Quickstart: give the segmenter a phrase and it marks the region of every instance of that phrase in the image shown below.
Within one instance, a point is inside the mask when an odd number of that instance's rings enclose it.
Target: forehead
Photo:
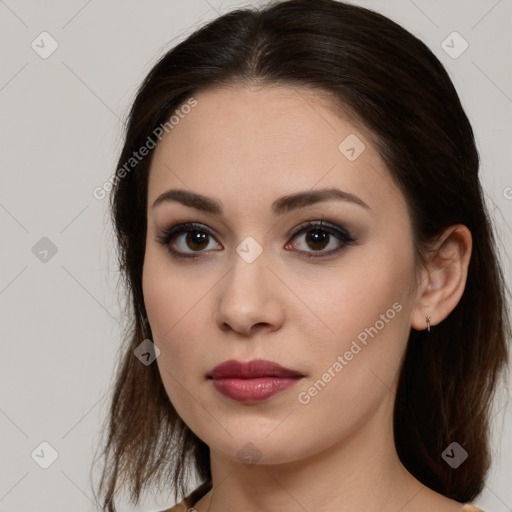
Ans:
[[[234,86],[207,90],[194,95],[197,104],[179,117],[179,121],[163,138],[155,150],[150,173],[148,193],[149,204],[163,191],[169,188],[188,188],[194,191],[219,198],[228,195],[232,204],[242,208],[250,195],[252,201],[266,208],[279,195],[316,188],[338,187],[351,192],[357,192],[365,202],[383,206],[390,201],[400,201],[395,195],[399,194],[384,163],[364,126],[347,117],[339,117],[328,97],[317,91],[281,86],[261,87]]]

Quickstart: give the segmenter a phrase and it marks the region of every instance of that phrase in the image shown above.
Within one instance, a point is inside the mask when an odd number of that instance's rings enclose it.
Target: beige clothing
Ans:
[[[179,503],[170,508],[161,512],[194,512],[193,505],[199,501],[203,496],[207,494],[212,487],[209,481],[203,484],[196,489],[186,497]],[[485,512],[480,509],[468,503],[463,505],[460,512]]]

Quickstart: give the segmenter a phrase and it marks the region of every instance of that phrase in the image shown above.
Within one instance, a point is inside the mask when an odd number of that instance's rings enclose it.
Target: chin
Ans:
[[[265,434],[258,432],[251,436],[251,431],[245,430],[244,436],[238,436],[221,439],[205,439],[204,441],[210,448],[214,452],[233,461],[241,462],[248,467],[256,465],[273,465],[293,463],[309,455],[303,439],[295,441],[291,433],[283,431],[279,437],[275,432],[268,436],[269,429]],[[314,452],[314,450],[311,446],[310,450]],[[296,447],[301,446],[300,450]]]

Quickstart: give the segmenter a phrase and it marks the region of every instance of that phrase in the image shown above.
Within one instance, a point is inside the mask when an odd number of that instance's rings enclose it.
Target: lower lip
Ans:
[[[249,403],[256,403],[266,400],[279,393],[291,387],[299,381],[301,377],[261,377],[257,378],[246,379],[236,378],[224,378],[212,380],[214,388],[223,395],[229,398],[240,402]]]

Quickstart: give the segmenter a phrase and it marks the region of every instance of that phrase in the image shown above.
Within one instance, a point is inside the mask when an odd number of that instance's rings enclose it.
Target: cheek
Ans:
[[[329,349],[336,340],[345,341],[353,339],[361,332],[377,323],[380,331],[390,331],[388,325],[400,323],[404,318],[404,314],[398,314],[397,309],[405,309],[409,300],[408,292],[413,274],[412,260],[406,255],[399,256],[396,252],[386,247],[362,247],[351,253],[349,257],[345,258],[340,266],[327,271],[329,275],[318,276],[316,283],[303,281],[301,295],[307,297],[306,304],[324,326],[315,341],[316,350]],[[402,308],[392,306],[398,301]],[[382,330],[382,320],[387,328]],[[381,321],[381,315],[385,316]]]
[[[343,305],[341,309],[332,304],[328,311],[335,334],[328,339],[317,339],[318,343],[311,343],[312,335],[303,337],[308,345],[304,353],[314,354],[313,370],[306,381],[297,389],[296,402],[299,416],[310,431],[322,432],[326,440],[346,436],[363,425],[382,406],[392,409],[395,387],[408,335],[407,312],[402,300],[390,290],[364,298],[360,288],[354,287],[349,299],[340,299]],[[361,296],[355,296],[358,290]]]
[[[147,248],[145,256],[142,279],[142,286],[145,306],[154,337],[163,341],[175,331],[183,320],[198,314],[194,306],[200,299],[202,294],[200,289],[192,283],[187,272],[181,272],[177,266],[172,264],[171,257],[165,251],[150,244]]]
[[[171,269],[168,261],[158,255],[153,254],[148,250],[143,271],[143,291],[145,307],[151,327],[154,343],[160,350],[160,355],[157,360],[160,368],[174,374],[191,370],[193,362],[196,361],[196,372],[199,348],[195,342],[198,338],[197,331],[201,323],[197,319],[204,318],[206,314],[204,310],[206,299],[200,300],[205,293],[191,285],[190,280],[180,276],[180,272],[175,269]]]
[[[318,392],[325,396],[320,400],[347,400],[357,407],[358,397],[383,392],[392,387],[397,376],[410,331],[410,300],[408,292],[413,274],[412,255],[400,254],[388,246],[380,249],[362,250],[349,259],[345,259],[343,268],[333,273],[336,277],[330,281],[324,280],[322,291],[311,292],[319,289],[310,287],[302,293],[310,298],[310,308],[317,313],[322,322],[318,331],[306,323],[302,326],[308,334],[304,338],[307,353],[315,355],[314,374],[301,389],[309,395],[304,400]],[[312,383],[317,382],[316,389],[310,389]]]

